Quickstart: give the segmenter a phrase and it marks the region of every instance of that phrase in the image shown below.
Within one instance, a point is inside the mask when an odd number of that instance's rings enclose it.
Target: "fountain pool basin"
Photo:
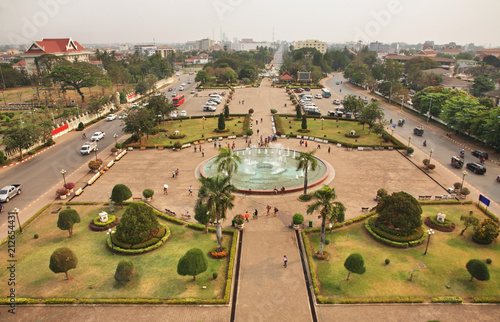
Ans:
[[[257,194],[274,194],[275,187],[279,190],[285,186],[285,193],[302,191],[304,183],[304,175],[303,171],[296,171],[298,162],[295,157],[299,155],[299,151],[281,148],[246,148],[248,149],[235,150],[233,153],[241,157],[241,162],[238,166],[238,171],[232,174],[231,183],[237,188],[239,192]],[[317,167],[315,171],[308,169],[308,187],[312,187],[324,181],[328,176],[328,168],[327,164],[317,157]],[[200,172],[203,177],[212,177],[218,175],[217,168],[216,157],[213,157],[200,167]]]

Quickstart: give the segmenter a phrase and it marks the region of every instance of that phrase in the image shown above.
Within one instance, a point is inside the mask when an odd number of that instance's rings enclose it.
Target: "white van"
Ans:
[[[215,98],[219,100],[221,100],[222,99],[220,95],[216,94],[210,94],[209,97],[211,98]]]

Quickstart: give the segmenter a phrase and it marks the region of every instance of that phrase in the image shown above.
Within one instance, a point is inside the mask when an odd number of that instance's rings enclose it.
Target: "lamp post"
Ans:
[[[433,229],[429,229],[427,230],[428,236],[428,240],[424,254],[425,255],[427,255],[428,248],[430,241],[431,235],[435,234],[434,233]]]
[[[59,172],[61,173],[63,177],[64,187],[66,187],[65,175],[67,171],[63,169]]]
[[[414,280],[413,279],[413,277],[415,270],[414,269],[411,270],[411,274],[409,280],[410,281]]]
[[[463,176],[461,184],[461,188],[460,191],[462,191],[463,187],[463,185],[465,177],[468,173],[464,170],[462,173]]]
[[[94,151],[95,155],[95,158],[97,162],[97,156],[98,150],[97,146]]]
[[[408,137],[408,149],[410,146],[410,144],[412,137],[410,134]]]
[[[427,123],[429,122],[431,109],[432,103],[432,95],[430,98],[429,111],[428,109],[427,119]]]
[[[321,126],[321,130],[323,130],[323,125],[324,119],[322,116],[321,121],[322,121]]]
[[[405,96],[403,95],[401,95],[401,112],[403,108],[404,100]]]
[[[20,221],[18,213],[21,211],[17,208],[14,208],[13,211],[15,213],[18,223],[20,231],[20,233],[24,232],[22,231],[22,227]]]
[[[115,142],[115,148],[117,144],[117,138],[118,136],[115,132],[114,136]]]
[[[430,154],[429,159],[429,164],[431,164],[431,161],[432,153],[435,151],[431,148],[429,151]]]
[[[202,117],[203,123],[203,128],[204,130],[205,117],[204,116]]]
[[[114,233],[114,230],[113,232],[111,228],[109,229],[108,230],[107,235],[109,236],[110,240],[111,247],[112,251],[112,254],[115,255],[114,250],[114,245],[112,239],[112,233]]]

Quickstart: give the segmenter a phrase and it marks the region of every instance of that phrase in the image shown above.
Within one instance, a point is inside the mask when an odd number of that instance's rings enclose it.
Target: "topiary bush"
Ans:
[[[295,225],[299,225],[303,223],[304,221],[304,216],[300,213],[295,213],[293,216],[293,224]]]
[[[154,190],[149,188],[148,188],[144,190],[142,194],[143,194],[144,198],[148,199],[153,197],[154,194]]]
[[[174,148],[178,150],[181,149],[182,145],[183,144],[179,141],[176,141],[174,144]]]
[[[478,243],[483,244],[491,244],[499,235],[499,226],[491,219],[489,218],[485,218],[487,219],[484,219],[476,230],[473,236],[473,240]]]
[[[123,207],[123,201],[124,201],[132,197],[132,194],[129,188],[125,185],[122,184],[118,184],[114,186],[112,191],[111,200],[116,203],[121,205],[122,209]]]
[[[390,259],[385,259],[385,264],[388,265],[390,264]]]
[[[492,264],[492,259],[491,258],[487,258],[486,261],[487,264]]]
[[[196,276],[206,271],[208,267],[208,259],[204,253],[200,249],[196,248],[191,248],[193,249],[188,250],[184,256],[179,260],[177,267],[177,274],[184,276],[188,275],[193,276],[193,280],[196,280]]]
[[[214,280],[217,279],[218,275],[217,271],[216,273],[215,271],[212,275],[212,276]]]
[[[408,147],[407,150],[407,154],[409,154],[409,155],[414,153],[414,148],[412,147]]]
[[[153,209],[144,203],[131,203],[126,209],[120,221],[116,227],[116,231],[114,235],[116,239],[124,243],[135,244],[143,243],[157,237],[160,231],[160,226]]]
[[[115,273],[114,277],[116,281],[120,283],[125,284],[132,280],[136,275],[137,273],[134,265],[132,261],[128,260],[123,260],[118,263]]]
[[[75,254],[71,249],[64,247],[55,250],[52,254],[50,258],[50,262],[49,267],[54,273],[59,273],[64,272],[66,275],[66,279],[69,279],[68,271],[77,267],[78,260]]]

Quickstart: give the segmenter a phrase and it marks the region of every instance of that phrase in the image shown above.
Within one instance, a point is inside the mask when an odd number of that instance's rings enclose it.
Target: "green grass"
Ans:
[[[156,135],[152,136],[150,134],[148,141],[144,136],[142,140],[142,145],[151,145],[172,146],[175,142],[179,141],[183,144],[189,142],[222,136],[243,135],[243,122],[245,118],[243,116],[239,117],[233,117],[225,122],[228,132],[220,133],[214,132],[218,125],[218,117],[206,118],[203,125],[203,119],[199,118],[196,119],[167,121],[160,124],[159,128],[168,131],[166,132],[160,132]],[[168,136],[174,133],[175,131],[179,131],[187,136],[181,139],[170,139]]]
[[[363,125],[357,122],[332,119],[325,119],[321,122],[321,118],[308,118],[307,127],[310,132],[306,133],[302,133],[297,130],[301,130],[302,121],[289,116],[280,116],[282,124],[283,134],[290,135],[298,135],[307,136],[324,139],[345,144],[360,145],[385,146],[395,146],[390,142],[386,142],[382,140],[381,136],[372,132],[369,134],[369,126],[365,125],[363,130]],[[349,138],[344,135],[349,133],[354,129],[356,134],[361,136],[358,138]]]
[[[20,234],[16,236],[16,297],[45,298],[52,297],[75,298],[189,298],[210,299],[223,298],[228,258],[219,260],[209,259],[208,270],[198,276],[195,282],[192,277],[177,275],[177,262],[190,248],[197,247],[207,254],[216,244],[215,234],[208,234],[158,219],[171,228],[172,236],[162,247],[152,252],[136,256],[113,255],[105,248],[106,232],[92,232],[86,226],[100,211],[109,209],[104,206],[72,206],[81,214],[82,222],[74,225],[74,237],[69,239],[67,231],[59,230],[56,225],[58,215],[49,213],[62,205],[52,205]],[[74,251],[78,258],[78,268],[69,271],[71,278],[68,282],[63,279],[64,274],[54,274],[49,268],[49,258],[53,251],[60,247],[68,247]],[[123,259],[130,259],[135,265],[138,272],[137,278],[125,286],[118,285],[113,278],[118,262]],[[7,243],[0,250],[2,262],[7,263]],[[231,235],[224,235],[224,246],[230,248]],[[7,281],[9,276],[7,270],[1,270],[0,279]],[[212,272],[218,272],[219,278],[213,281]],[[123,210],[118,207],[116,215],[121,217]],[[35,233],[40,234],[38,239],[32,238]],[[208,286],[204,291],[201,286]],[[2,297],[7,295],[4,291]]]
[[[326,238],[331,240],[331,244],[324,247],[331,255],[328,261],[315,261],[320,291],[320,295],[339,299],[343,297],[372,297],[415,296],[429,299],[434,296],[458,296],[465,298],[476,296],[500,296],[500,246],[498,241],[489,246],[479,245],[472,241],[472,230],[466,231],[463,236],[459,235],[464,226],[459,219],[461,215],[466,214],[471,210],[482,218],[487,218],[472,205],[433,205],[431,206],[422,206],[424,212],[422,218],[442,212],[458,226],[450,233],[436,231],[431,239],[427,256],[423,255],[427,243],[414,248],[402,249],[391,248],[377,242],[366,232],[362,222],[328,233]],[[470,276],[465,267],[466,263],[473,258],[484,260],[491,258],[494,262],[488,266],[491,278],[489,282],[470,281]],[[366,273],[362,275],[351,274],[351,281],[346,282],[347,272],[343,265],[349,254],[359,252],[365,260]],[[310,234],[309,238],[314,252],[319,249],[319,234]],[[412,270],[415,270],[412,283],[409,279]],[[389,266],[384,263],[386,258],[390,259]]]

